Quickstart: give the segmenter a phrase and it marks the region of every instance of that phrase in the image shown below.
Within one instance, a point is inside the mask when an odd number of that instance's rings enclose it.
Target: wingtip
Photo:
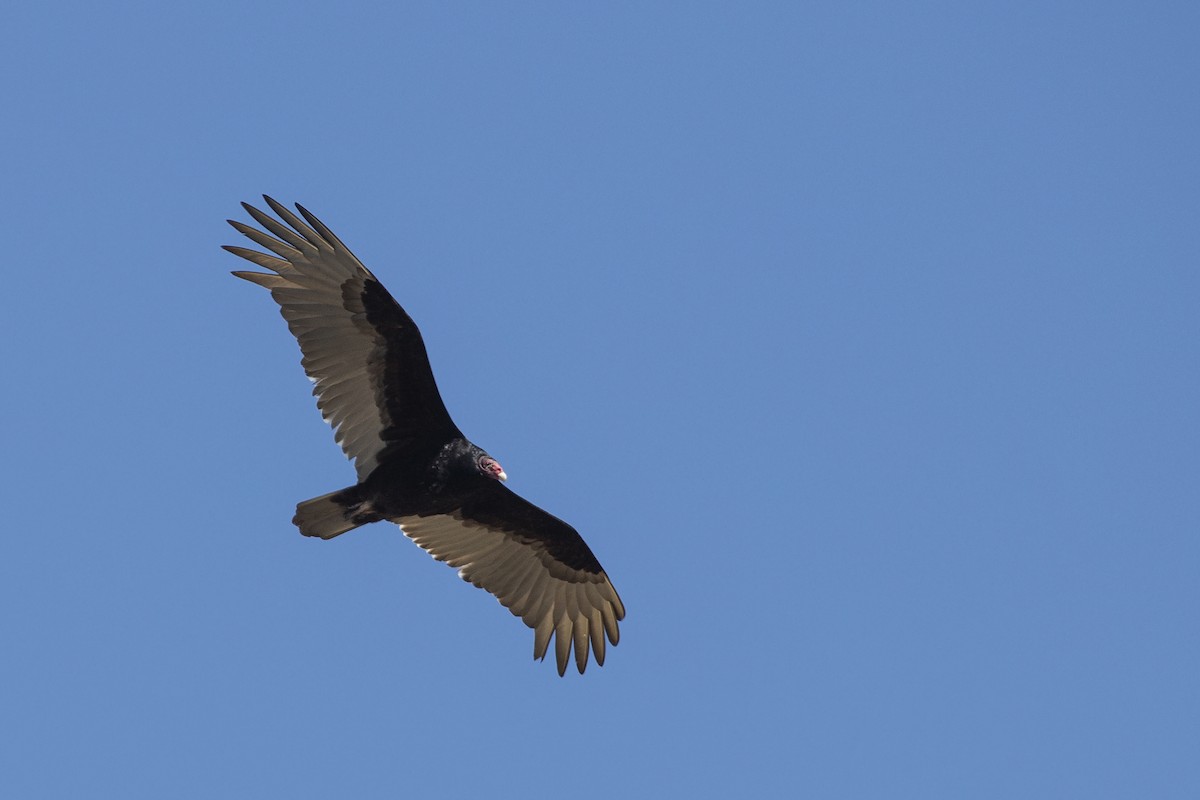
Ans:
[[[285,285],[285,280],[280,275],[272,273],[262,273],[247,271],[232,271],[231,275],[263,287],[269,290]]]
[[[286,220],[287,216],[290,212],[285,205],[279,202],[269,195],[264,194],[263,199],[272,210]]]

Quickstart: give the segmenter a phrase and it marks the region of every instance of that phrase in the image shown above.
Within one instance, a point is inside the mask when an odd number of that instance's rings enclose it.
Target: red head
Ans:
[[[489,456],[484,455],[478,459],[478,467],[483,474],[497,480],[504,481],[507,479],[507,475],[497,461]]]

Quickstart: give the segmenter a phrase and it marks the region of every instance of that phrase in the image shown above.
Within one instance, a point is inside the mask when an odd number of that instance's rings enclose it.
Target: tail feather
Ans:
[[[360,503],[345,503],[347,490],[340,490],[298,503],[293,522],[303,535],[330,539],[372,520],[364,518],[360,511]]]

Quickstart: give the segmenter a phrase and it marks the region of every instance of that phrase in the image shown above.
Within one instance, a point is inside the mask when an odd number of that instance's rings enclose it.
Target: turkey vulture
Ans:
[[[300,348],[319,408],[357,472],[356,485],[299,503],[293,521],[303,535],[329,539],[367,523],[388,519],[436,559],[458,569],[460,577],[489,592],[534,630],[534,658],[543,660],[553,635],[559,676],[564,675],[572,648],[578,672],[584,673],[590,648],[598,665],[605,663],[605,637],[616,646],[625,606],[590,548],[572,527],[508,490],[502,483],[507,477],[497,461],[463,435],[451,418],[438,391],[421,335],[413,320],[371,273],[319,219],[297,204],[302,219],[270,197],[263,198],[283,222],[243,202],[244,209],[271,235],[232,219],[228,224],[275,255],[235,246],[223,248],[271,272],[234,271],[233,275],[269,289]]]

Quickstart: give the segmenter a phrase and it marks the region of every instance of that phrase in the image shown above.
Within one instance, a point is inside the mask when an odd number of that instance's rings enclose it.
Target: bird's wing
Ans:
[[[269,289],[303,353],[302,366],[315,385],[313,391],[323,417],[334,428],[336,441],[355,463],[359,480],[365,479],[377,466],[386,449],[401,450],[419,441],[444,441],[461,436],[446,410],[435,383],[422,337],[414,322],[373,275],[325,225],[301,206],[296,206],[304,220],[270,197],[263,197],[285,224],[246,203],[242,207],[274,237],[243,223],[228,220],[234,228],[275,255],[233,246],[223,248],[273,273],[237,271],[234,275]]]
[[[604,665],[606,637],[615,646],[619,639],[618,621],[625,617],[624,605],[599,563],[580,535],[570,526],[496,483],[450,513],[397,518],[404,533],[436,559],[459,569],[460,577],[489,592],[535,631],[534,658],[544,658],[552,635],[556,638],[557,672],[564,675],[572,648],[578,672],[584,673],[590,646],[598,665]]]

